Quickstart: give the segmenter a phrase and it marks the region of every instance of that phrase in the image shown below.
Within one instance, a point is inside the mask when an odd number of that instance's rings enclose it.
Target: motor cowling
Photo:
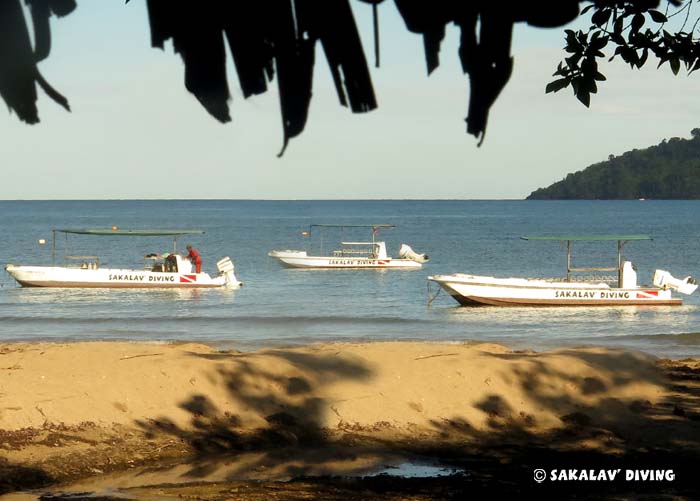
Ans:
[[[656,270],[653,277],[653,284],[658,287],[664,289],[671,289],[690,296],[698,287],[698,285],[694,279],[690,276],[688,276],[683,279],[679,279],[672,276],[668,271],[662,270]]]
[[[236,287],[240,286],[240,282],[235,275],[234,271],[235,269],[234,265],[232,261],[229,257],[224,257],[216,263],[218,271],[225,277],[226,285],[229,287]]]
[[[399,256],[402,258],[408,259],[412,261],[420,263],[424,263],[429,260],[429,256],[426,254],[420,254],[415,252],[411,247],[406,244],[402,244],[399,250]]]

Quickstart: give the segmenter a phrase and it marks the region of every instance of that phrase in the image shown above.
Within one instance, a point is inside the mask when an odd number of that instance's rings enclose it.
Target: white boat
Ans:
[[[343,230],[349,228],[364,228],[371,229],[372,241],[348,241],[341,239],[339,246],[328,255],[323,255],[323,248],[318,255],[311,255],[305,250],[273,250],[268,252],[268,256],[275,258],[284,266],[292,268],[331,269],[384,269],[388,268],[409,269],[418,269],[429,260],[428,255],[415,253],[408,245],[402,244],[399,250],[399,257],[392,257],[388,255],[385,242],[375,240],[376,235],[381,230],[394,228],[396,226],[383,224],[371,225],[348,225],[316,224],[310,226],[309,231],[301,234],[310,237],[314,229],[322,230],[332,228],[339,229],[342,235]]]
[[[199,230],[123,230],[116,228],[108,230],[98,229],[69,229],[53,230],[52,266],[40,266],[8,264],[5,269],[19,284],[25,287],[113,288],[193,288],[238,287],[243,284],[235,277],[233,261],[226,256],[217,262],[218,274],[213,277],[204,272],[198,273],[194,272],[191,262],[183,256],[176,253],[177,236],[205,233]],[[145,257],[146,264],[143,269],[111,268],[101,268],[98,256],[64,256],[65,260],[72,263],[62,266],[55,265],[56,233],[88,235],[131,236],[173,236],[173,254],[151,254]]]
[[[698,286],[692,278],[676,279],[666,270],[655,270],[652,281],[653,285],[638,285],[636,270],[630,261],[622,261],[622,248],[627,242],[637,240],[651,240],[649,236],[637,235],[618,236],[564,237],[520,237],[526,240],[554,240],[567,242],[567,276],[562,279],[499,278],[458,273],[450,275],[438,275],[427,277],[431,281],[437,283],[463,306],[493,305],[498,306],[606,306],[629,305],[682,305],[682,299],[671,296],[673,291],[691,295]],[[571,241],[617,240],[618,250],[618,264],[614,267],[572,267],[571,262]],[[597,272],[601,271],[617,271],[617,277],[600,278],[586,281],[586,277],[577,277],[571,274],[579,272]]]

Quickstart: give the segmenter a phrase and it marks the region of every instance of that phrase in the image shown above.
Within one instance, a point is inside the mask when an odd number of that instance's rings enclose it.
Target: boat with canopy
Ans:
[[[313,224],[301,235],[311,238],[314,231],[321,233],[320,239],[320,248],[318,254],[313,255],[307,250],[272,250],[267,255],[276,258],[284,267],[297,268],[324,269],[385,269],[389,268],[418,269],[429,260],[428,255],[415,253],[409,245],[402,244],[399,250],[399,257],[392,257],[388,255],[385,242],[376,239],[380,230],[392,229],[397,226],[386,224]],[[340,232],[340,242],[336,244],[336,248],[326,254],[324,250],[324,232],[333,228]],[[347,239],[343,237],[348,230],[366,229],[371,231],[371,239],[359,241]]]
[[[200,235],[205,233],[201,230],[137,229],[130,230],[114,227],[110,229],[54,229],[52,243],[52,266],[41,266],[9,264],[4,268],[19,284],[25,287],[118,288],[193,288],[238,287],[242,284],[236,277],[232,260],[227,256],[217,262],[218,274],[213,277],[204,272],[196,274],[190,261],[183,256],[177,253],[177,238],[186,235]],[[73,235],[80,235],[122,237],[162,237],[167,236],[173,238],[173,252],[161,254],[153,253],[144,257],[144,265],[143,269],[111,268],[102,267],[99,256],[91,255],[64,255],[64,265],[56,265],[56,234]]]
[[[566,276],[559,279],[499,278],[488,276],[479,276],[461,273],[429,276],[428,280],[437,283],[463,306],[495,305],[500,306],[607,306],[630,305],[682,305],[682,299],[671,296],[673,291],[690,295],[699,287],[690,276],[680,279],[675,278],[667,271],[658,269],[653,273],[652,285],[638,285],[636,269],[630,261],[623,261],[622,251],[627,242],[653,240],[648,235],[603,235],[597,236],[525,236],[520,239],[566,242],[567,262]],[[617,264],[612,266],[574,267],[571,256],[572,242],[617,242]],[[593,272],[617,272],[612,276],[581,276],[577,274]]]

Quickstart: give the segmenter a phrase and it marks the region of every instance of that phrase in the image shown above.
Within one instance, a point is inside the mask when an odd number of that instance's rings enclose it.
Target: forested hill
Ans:
[[[700,129],[692,129],[692,139],[671,138],[649,148],[629,151],[619,156],[610,155],[607,161],[594,164],[581,171],[567,175],[564,179],[545,188],[541,188],[531,193],[527,198],[531,200],[560,199],[700,199]]]

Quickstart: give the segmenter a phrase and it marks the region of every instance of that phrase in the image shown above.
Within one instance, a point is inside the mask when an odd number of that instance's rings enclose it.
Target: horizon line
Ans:
[[[268,201],[272,202],[279,201],[298,201],[302,202],[315,201],[523,201],[527,199],[523,198],[415,198],[53,198],[20,198],[10,199],[0,198],[0,202],[32,202],[36,201],[40,202],[85,201],[191,201]]]

